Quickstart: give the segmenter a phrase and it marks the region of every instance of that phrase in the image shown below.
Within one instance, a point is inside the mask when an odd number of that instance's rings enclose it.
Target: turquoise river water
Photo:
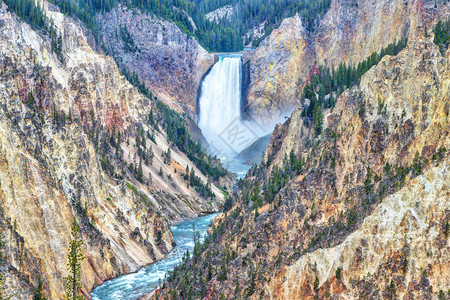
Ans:
[[[168,272],[174,269],[181,261],[184,254],[188,250],[192,253],[194,248],[193,233],[194,235],[193,225],[195,225],[195,230],[200,233],[201,241],[205,238],[210,223],[217,214],[213,214],[186,221],[171,227],[177,246],[163,259],[155,263],[145,267],[135,273],[120,276],[111,280],[107,281],[102,285],[97,287],[91,294],[93,300],[135,300],[155,289],[160,283],[164,281]]]

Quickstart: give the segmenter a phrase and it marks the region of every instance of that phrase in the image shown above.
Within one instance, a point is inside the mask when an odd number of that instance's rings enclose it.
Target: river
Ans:
[[[209,144],[208,152],[221,160],[225,168],[234,173],[240,178],[244,177],[250,167],[248,163],[238,158],[239,153],[250,146],[261,137],[265,136],[273,130],[274,124],[265,126],[250,118],[243,118],[241,104],[242,66],[241,54],[219,55],[219,60],[212,68],[202,83],[199,104],[198,125]],[[217,215],[209,215],[172,226],[172,231],[177,245],[173,251],[162,260],[143,268],[135,273],[121,276],[106,282],[91,293],[94,300],[132,300],[137,299],[153,290],[165,279],[168,272],[181,262],[183,256],[187,250],[192,251],[194,247],[193,236],[193,224],[203,240],[206,235],[210,222]],[[260,152],[265,150],[260,148]]]
[[[130,300],[135,300],[155,289],[165,278],[169,271],[173,270],[174,267],[180,263],[183,256],[188,249],[192,253],[194,248],[193,235],[193,223],[195,226],[195,230],[199,232],[202,241],[206,237],[208,228],[212,220],[217,214],[213,214],[180,223],[171,227],[177,245],[164,259],[145,267],[135,273],[120,276],[111,280],[107,281],[102,285],[97,287],[92,293],[93,300],[119,300],[123,299]]]

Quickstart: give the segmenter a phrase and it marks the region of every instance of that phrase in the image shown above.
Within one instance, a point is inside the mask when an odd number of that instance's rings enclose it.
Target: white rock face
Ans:
[[[252,41],[257,40],[264,36],[265,32],[266,34],[265,28],[266,20],[258,25],[250,29],[244,36],[244,41],[248,41],[250,42],[246,45],[244,46],[249,47],[253,46]]]
[[[219,23],[220,21],[224,19],[228,20],[231,19],[232,15],[234,12],[234,7],[231,5],[227,5],[212,11],[205,15],[205,17],[208,21],[213,22]]]

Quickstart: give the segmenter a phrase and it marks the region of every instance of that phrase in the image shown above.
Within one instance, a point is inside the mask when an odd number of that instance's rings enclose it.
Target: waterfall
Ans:
[[[268,132],[254,120],[247,121],[242,119],[241,112],[241,91],[242,61],[240,55],[234,54],[220,56],[219,59],[212,68],[202,83],[199,101],[199,107],[198,124],[204,136],[209,144],[209,152],[224,161],[230,160],[253,143],[260,137]]]

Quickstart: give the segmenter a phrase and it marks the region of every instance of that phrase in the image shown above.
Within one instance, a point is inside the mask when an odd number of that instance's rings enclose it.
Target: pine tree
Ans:
[[[326,92],[325,87],[322,83],[319,88],[318,93],[319,103],[323,103],[323,102],[325,98]]]
[[[0,234],[0,266],[2,266],[5,261],[4,256],[3,249],[5,245],[5,243],[3,239],[3,234]]]
[[[33,300],[46,300],[45,294],[43,292],[43,285],[41,279],[39,279],[38,284],[38,285],[34,291],[33,298]]]
[[[316,292],[319,288],[320,283],[318,278],[316,275],[314,283],[314,290],[316,290]]]
[[[12,298],[10,297],[12,296],[8,297],[6,296],[4,286],[4,275],[0,273],[0,300],[4,300]],[[3,254],[3,248],[5,244],[3,240],[3,236],[1,234],[0,236],[0,266],[3,265],[4,261]]]
[[[4,286],[4,275],[0,273],[0,300],[8,299],[7,298],[5,295]]]
[[[82,253],[81,246],[83,242],[78,236],[79,228],[76,221],[76,218],[74,217],[72,228],[72,240],[69,247],[69,252],[68,261],[67,265],[69,274],[68,276],[64,278],[65,283],[64,284],[67,290],[66,299],[69,300],[81,300],[85,298],[80,292],[82,287],[81,282],[81,262],[84,258]]]
[[[167,153],[167,157],[168,163],[170,163],[171,157],[171,150],[172,149],[168,148]]]
[[[142,182],[143,176],[142,160],[142,158],[140,158],[139,163],[137,174],[138,180]]]
[[[195,171],[196,170],[192,169],[190,175],[190,182],[191,186],[194,186],[195,184],[196,178]]]
[[[150,165],[154,164],[153,163],[154,153],[152,146],[150,146],[150,151],[149,149],[150,153],[149,157],[150,159]]]
[[[7,300],[12,299],[12,296],[6,296],[6,294],[4,286],[4,275],[0,273],[0,300]]]
[[[212,277],[212,272],[211,265],[212,264],[208,263],[207,271],[206,280],[208,282],[210,281]]]
[[[323,119],[323,115],[321,107],[317,102],[314,108],[313,118],[313,122],[314,130],[316,136],[320,135],[322,131]]]

